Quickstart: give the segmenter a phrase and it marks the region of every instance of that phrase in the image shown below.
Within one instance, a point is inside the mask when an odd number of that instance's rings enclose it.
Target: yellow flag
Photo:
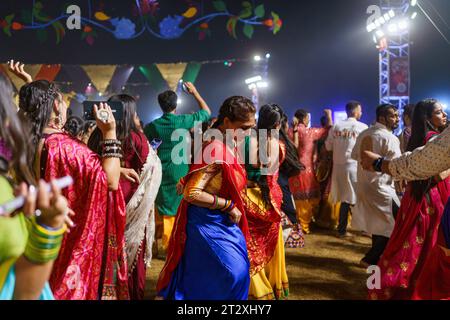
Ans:
[[[108,86],[116,69],[117,65],[84,65],[82,67],[90,79],[93,84],[99,92],[104,93]]]
[[[167,83],[170,89],[174,91],[176,91],[179,82],[182,77],[187,66],[187,63],[175,63],[171,64],[158,64],[156,65],[162,76]]]

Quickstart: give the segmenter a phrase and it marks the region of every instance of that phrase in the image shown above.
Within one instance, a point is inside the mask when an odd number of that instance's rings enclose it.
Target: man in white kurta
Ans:
[[[390,236],[394,228],[395,220],[394,216],[400,205],[400,201],[396,193],[393,178],[389,175],[376,172],[370,172],[363,169],[361,165],[361,153],[364,151],[371,151],[379,154],[387,160],[390,160],[401,156],[400,145],[400,141],[392,132],[398,127],[399,121],[399,116],[396,107],[385,103],[377,108],[377,122],[359,135],[352,153],[352,158],[358,161],[357,182],[356,186],[357,200],[356,204],[353,210],[353,215],[352,224],[353,228],[364,231],[372,235],[372,247],[361,261],[361,265],[376,265],[387,244]]]
[[[347,236],[347,226],[350,207],[356,203],[356,197],[355,188],[357,169],[357,162],[351,158],[352,151],[358,137],[361,132],[368,128],[367,125],[359,121],[362,115],[362,110],[360,102],[349,102],[346,106],[346,110],[348,119],[337,123],[331,129],[325,143],[326,149],[333,152],[333,164],[330,199],[333,204],[341,203],[340,209],[339,220],[338,233],[341,238]]]

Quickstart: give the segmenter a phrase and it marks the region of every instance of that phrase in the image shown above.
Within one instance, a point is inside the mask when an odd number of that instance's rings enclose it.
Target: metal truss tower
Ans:
[[[379,59],[379,87],[380,103],[389,103],[397,106],[401,114],[405,106],[409,103],[410,96],[410,49],[409,28],[405,28],[404,30],[389,34],[386,40],[386,44],[384,48],[380,48]],[[391,78],[392,72],[391,64],[392,58],[404,58],[407,63],[407,82],[405,88],[392,88],[393,82]],[[382,14],[387,14],[390,10],[394,11],[396,16],[402,16],[406,14],[410,6],[410,0],[380,0],[380,6],[382,10]],[[397,92],[393,95],[393,89]],[[404,92],[404,94],[399,94],[399,92]]]

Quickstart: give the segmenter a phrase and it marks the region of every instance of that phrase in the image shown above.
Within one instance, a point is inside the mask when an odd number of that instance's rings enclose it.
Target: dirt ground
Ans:
[[[286,249],[286,263],[290,286],[289,300],[344,300],[367,299],[366,280],[368,276],[363,268],[359,267],[358,263],[370,246],[371,240],[367,237],[353,233],[353,238],[337,239],[332,231],[318,229],[311,234],[305,236],[305,247],[301,249]],[[163,266],[164,260],[157,258],[152,261],[152,266],[147,272],[146,299],[153,299],[155,295],[155,288],[158,275]]]

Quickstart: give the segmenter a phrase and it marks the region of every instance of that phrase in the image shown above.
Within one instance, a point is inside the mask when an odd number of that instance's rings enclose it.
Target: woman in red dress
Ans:
[[[401,203],[392,235],[378,265],[381,271],[381,288],[370,290],[368,295],[372,299],[411,299],[422,275],[427,272],[425,266],[438,241],[439,229],[445,206],[450,194],[450,179],[446,177],[448,173],[423,181],[416,181],[409,183]],[[424,100],[417,104],[414,111],[411,136],[408,147],[408,152],[422,146],[445,128],[447,121],[447,115],[443,110],[442,105],[435,100]]]
[[[127,274],[126,258],[124,254],[125,204],[119,184],[121,148],[116,136],[116,124],[111,110],[107,104],[101,104],[93,110],[103,137],[104,147],[101,158],[89,149],[86,145],[65,133],[62,129],[66,121],[67,106],[60,92],[55,85],[47,81],[41,80],[25,84],[20,90],[20,98],[19,103],[20,111],[29,122],[29,135],[33,149],[30,153],[30,158],[35,165],[35,175],[48,181],[55,178],[71,175],[75,183],[61,192],[68,200],[69,206],[75,213],[73,220],[75,227],[64,237],[59,255],[55,262],[50,280],[50,284],[56,299],[96,300],[101,299],[128,299]]]
[[[128,286],[131,300],[142,300],[144,296],[146,273],[146,268],[151,260],[151,255],[155,229],[154,222],[154,202],[161,180],[161,163],[156,153],[151,147],[144,133],[137,128],[138,121],[136,109],[136,99],[123,93],[110,98],[107,102],[121,102],[123,106],[123,118],[117,125],[117,137],[122,142],[123,154],[120,184],[126,204],[127,222],[125,232],[128,263]],[[98,151],[101,133],[98,129],[93,132],[89,145],[92,149]]]

